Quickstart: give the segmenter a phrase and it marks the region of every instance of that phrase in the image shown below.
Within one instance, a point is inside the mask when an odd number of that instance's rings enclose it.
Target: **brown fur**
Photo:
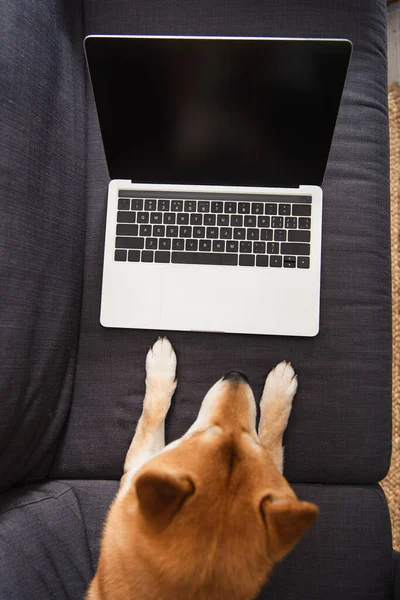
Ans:
[[[98,569],[87,596],[87,600],[250,600],[256,596],[277,561],[281,560],[313,523],[319,511],[315,505],[298,501],[292,489],[279,471],[281,456],[273,459],[274,448],[262,446],[253,427],[250,407],[251,391],[246,382],[231,382],[219,383],[207,426],[188,433],[177,446],[156,455],[130,476],[127,468],[118,494],[109,512],[104,532]],[[157,427],[157,417],[146,418],[146,398],[144,413],[130,450],[132,459],[135,439],[143,445],[147,427]],[[270,423],[270,439],[281,445],[283,421],[278,418]],[[263,430],[260,439],[264,441],[268,434]],[[266,427],[265,414],[259,427]]]

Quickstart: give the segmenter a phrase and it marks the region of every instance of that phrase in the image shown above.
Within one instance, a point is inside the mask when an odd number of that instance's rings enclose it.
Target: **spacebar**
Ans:
[[[221,265],[236,266],[238,263],[238,257],[234,254],[213,253],[187,252],[172,252],[172,263],[187,264],[216,265]]]

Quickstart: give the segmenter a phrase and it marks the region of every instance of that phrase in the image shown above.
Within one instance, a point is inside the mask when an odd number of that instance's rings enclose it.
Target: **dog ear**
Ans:
[[[141,513],[145,520],[147,525],[158,531],[164,530],[173,519],[182,506],[187,497],[193,494],[195,489],[194,485],[189,476],[171,471],[158,471],[153,469],[145,471],[136,481],[135,487]]]
[[[308,531],[316,519],[319,513],[318,507],[311,503],[296,500],[290,501],[272,502],[270,497],[266,497],[261,502],[261,509],[267,530],[271,557],[276,562],[281,560],[293,547],[299,540],[301,536]]]

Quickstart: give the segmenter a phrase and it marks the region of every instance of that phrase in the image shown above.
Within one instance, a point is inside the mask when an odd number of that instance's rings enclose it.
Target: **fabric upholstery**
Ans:
[[[0,504],[0,596],[3,600],[42,600],[46,598],[77,600],[82,597],[96,568],[98,558],[100,534],[107,509],[118,488],[117,481],[59,481],[12,490],[2,497]],[[295,485],[294,489],[300,498],[316,502],[320,508],[320,517],[310,531],[274,572],[269,585],[259,596],[259,600],[336,600],[340,598],[348,600],[389,600],[391,596],[392,560],[390,525],[386,501],[380,488],[372,486]]]
[[[348,37],[354,42],[354,52],[323,187],[324,197],[321,309],[321,329],[317,338],[304,338],[168,332],[178,356],[178,388],[167,425],[168,442],[180,436],[194,420],[201,401],[208,388],[228,370],[238,369],[248,374],[256,395],[260,395],[266,374],[281,359],[291,360],[299,376],[300,385],[285,439],[286,449],[286,475],[294,482],[371,483],[382,479],[388,468],[391,444],[390,289],[386,64],[385,55],[386,9],[384,0],[346,1],[293,0],[261,2],[201,0],[189,3],[178,0],[135,2],[123,0],[114,3],[89,0],[85,2],[85,33],[183,34]],[[92,95],[88,89],[88,213],[86,235],[85,272],[79,348],[73,401],[65,435],[51,475],[55,477],[118,477],[140,411],[144,389],[144,357],[149,346],[162,331],[104,329],[99,323],[103,244],[108,176]]]
[[[1,405],[0,428],[0,490],[17,482],[43,478],[48,474],[71,401],[80,313],[85,223],[85,81],[82,51],[82,15],[80,1],[58,2],[20,0],[0,3],[0,25],[2,30],[0,81],[2,100],[2,134],[0,138],[2,193],[0,228],[0,389]]]
[[[400,596],[400,552],[394,550],[393,555],[393,560],[394,570],[393,579],[392,596],[392,600],[397,600]]]
[[[40,485],[33,485],[11,491],[2,496],[0,507],[0,597],[4,600],[66,599],[77,600],[83,598],[91,577],[93,567],[86,537],[85,527],[78,501],[70,486],[59,482],[51,482]]]

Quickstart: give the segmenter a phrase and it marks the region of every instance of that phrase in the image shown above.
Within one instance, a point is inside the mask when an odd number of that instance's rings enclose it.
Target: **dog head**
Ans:
[[[109,517],[115,521],[106,528],[115,543],[111,545],[120,555],[119,563],[124,565],[124,577],[135,581],[136,591],[135,597],[168,599],[185,598],[214,600],[224,598],[248,600],[256,596],[276,563],[284,557],[313,523],[318,513],[316,505],[299,501],[283,476],[279,473],[266,449],[261,446],[255,429],[256,407],[252,390],[243,374],[234,372],[229,374],[215,384],[206,395],[196,422],[183,438],[171,444],[140,468],[134,477],[128,490]],[[144,574],[147,570],[153,587],[152,591],[139,594],[137,574],[132,566],[140,561],[140,580],[149,582]]]

